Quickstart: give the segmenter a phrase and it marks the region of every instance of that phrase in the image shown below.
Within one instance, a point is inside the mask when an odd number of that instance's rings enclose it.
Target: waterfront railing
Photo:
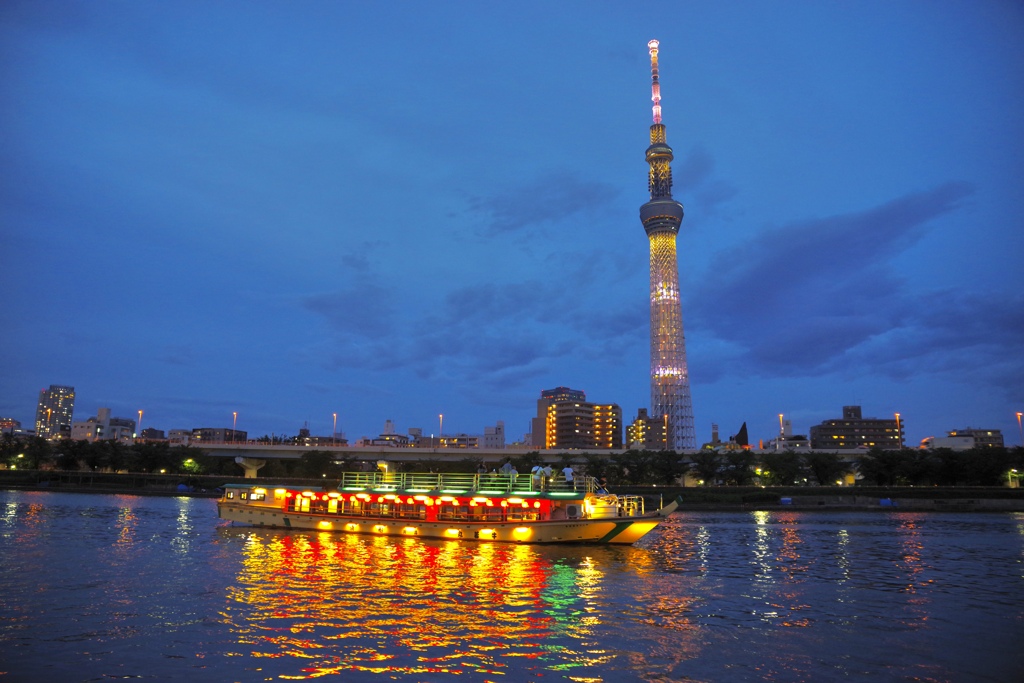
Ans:
[[[528,474],[484,473],[472,474],[458,473],[355,472],[344,472],[341,477],[339,491],[401,491],[406,492],[463,494],[472,492],[481,494],[550,493],[593,493],[600,489],[595,477],[579,476],[568,482],[561,473],[547,477]]]

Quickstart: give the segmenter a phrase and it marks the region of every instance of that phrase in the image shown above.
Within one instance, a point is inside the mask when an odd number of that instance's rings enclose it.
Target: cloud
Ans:
[[[695,198],[699,207],[707,214],[713,213],[715,209],[733,199],[738,193],[737,188],[726,181],[718,180],[713,180],[704,187],[696,192]]]
[[[934,293],[916,293],[890,261],[921,238],[930,220],[957,210],[974,189],[964,183],[948,183],[924,192],[909,194],[865,211],[790,224],[762,234],[718,260],[725,264],[711,274],[694,294],[689,317],[698,328],[740,351],[735,359],[737,371],[768,376],[802,376],[860,366],[866,354],[884,365],[886,353],[899,353],[898,339],[916,338],[915,347],[947,343],[959,349],[971,343],[961,330],[953,336],[943,322],[950,309],[934,309]],[[936,315],[922,315],[922,311],[937,311]]]
[[[685,198],[688,208],[696,208],[706,216],[711,214],[720,206],[726,203],[738,194],[738,189],[727,181],[714,177],[715,165],[713,157],[703,146],[695,145],[684,155],[675,159],[672,170],[674,196]]]
[[[341,263],[351,270],[363,274],[369,274],[372,270],[372,264],[373,258],[379,250],[388,248],[386,242],[379,240],[373,240],[371,241],[365,241],[347,250],[340,258]]]
[[[675,158],[672,165],[673,190],[689,191],[694,189],[710,178],[714,168],[714,160],[708,151],[703,146],[695,145],[681,158]]]
[[[563,172],[548,175],[530,183],[521,185],[487,197],[472,197],[469,202],[470,209],[489,218],[485,229],[491,233],[507,233],[520,231],[545,223],[556,222],[578,213],[594,211],[611,203],[620,190],[611,184],[584,180],[569,173]]]
[[[1024,380],[1024,293],[942,291],[925,293],[908,299],[905,316],[897,327],[850,350],[845,360],[849,365],[872,367],[879,373],[899,380],[922,374],[940,374],[957,377],[964,382],[1003,391],[1009,397],[1017,397]]]
[[[568,358],[601,353],[605,345],[632,333],[643,318],[633,314],[603,315],[592,309],[601,304],[586,300],[552,296],[552,292],[577,291],[570,270],[547,281],[530,280],[519,283],[485,283],[453,289],[446,294],[436,308],[396,318],[391,294],[372,282],[344,291],[306,297],[302,306],[325,319],[333,339],[312,345],[305,351],[308,358],[331,369],[354,368],[376,370],[401,368],[418,378],[466,384],[513,386],[530,380],[562,364]],[[374,306],[367,299],[382,300],[381,311],[364,312]],[[354,313],[360,305],[366,318],[357,318]],[[578,343],[580,338],[594,340],[590,346]]]
[[[372,272],[373,258],[347,263],[351,285],[339,290],[308,295],[301,299],[301,306],[324,321],[329,338],[307,341],[302,353],[308,361],[332,370],[399,370],[421,379],[452,384],[510,387],[533,379],[580,358],[614,358],[647,336],[645,297],[637,291],[637,307],[620,307],[616,292],[629,291],[621,285],[636,275],[644,263],[622,265],[621,255],[602,249],[557,249],[535,259],[544,274],[516,282],[482,281],[465,286],[450,286],[436,300],[425,291],[408,292],[399,284]],[[582,211],[592,200],[584,196],[598,186],[567,182],[547,198],[554,217],[565,211]],[[578,202],[562,202],[556,212],[553,197],[572,186]],[[507,223],[544,220],[544,211],[522,213],[514,220],[506,215]],[[404,305],[406,296],[416,304]]]
[[[645,280],[648,264],[641,258],[624,260],[619,252],[605,248],[597,248],[589,250],[569,249],[557,249],[544,256],[544,267],[553,280],[558,280],[563,287],[570,286],[582,291],[597,283],[619,283],[634,278],[642,272]],[[646,248],[639,248],[637,253],[645,256]],[[638,229],[638,239],[643,239],[643,233]]]
[[[158,360],[167,364],[178,366],[195,366],[200,356],[195,349],[190,346],[179,344],[172,345],[168,345],[160,352],[157,355]]]
[[[391,334],[397,322],[395,315],[396,309],[393,292],[367,278],[357,285],[345,290],[307,296],[302,301],[303,307],[326,318],[336,329],[357,331],[362,335],[373,337],[383,337]]]

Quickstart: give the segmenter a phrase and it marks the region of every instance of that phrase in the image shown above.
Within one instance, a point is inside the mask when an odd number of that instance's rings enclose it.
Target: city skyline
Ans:
[[[1019,441],[1015,412],[1024,409],[1023,195],[1024,129],[1024,8],[1009,2],[742,3],[742,10],[682,2],[651,12],[610,3],[520,3],[516,7],[392,5],[387,17],[375,7],[312,2],[298,10],[273,3],[12,3],[1,6],[5,154],[0,160],[0,290],[4,295],[0,414],[30,424],[39,390],[54,383],[77,387],[76,415],[145,413],[144,425],[237,424],[251,434],[331,431],[332,415],[350,438],[377,434],[386,418],[408,427],[471,433],[503,419],[511,441],[526,432],[542,388],[578,386],[594,401],[621,405],[625,422],[649,404],[648,253],[636,226],[636,207],[646,201],[644,149],[650,114],[648,39],[661,40],[661,81],[670,101],[675,197],[687,207],[679,269],[697,442],[706,442],[715,422],[725,437],[746,421],[751,436],[772,434],[781,412],[796,425],[814,425],[852,404],[879,418],[902,413],[907,444],[965,426],[1001,429],[1009,445]]]

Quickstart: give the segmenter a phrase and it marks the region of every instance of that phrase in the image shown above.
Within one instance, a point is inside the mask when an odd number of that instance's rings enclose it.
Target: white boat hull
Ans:
[[[220,518],[239,524],[250,526],[396,536],[415,536],[440,539],[490,541],[518,543],[589,543],[632,544],[657,526],[678,504],[674,501],[654,513],[640,516],[530,521],[483,522],[441,521],[426,521],[418,519],[352,517],[342,515],[290,512],[279,509],[221,500],[218,506]]]

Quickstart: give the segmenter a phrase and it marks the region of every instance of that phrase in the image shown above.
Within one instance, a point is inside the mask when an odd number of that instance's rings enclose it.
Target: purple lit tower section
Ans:
[[[683,206],[671,196],[671,163],[674,154],[666,141],[666,131],[661,115],[658,57],[659,42],[653,39],[648,45],[651,58],[652,81],[653,123],[650,129],[650,145],[645,153],[649,168],[650,201],[640,207],[640,217],[650,242],[650,295],[651,417],[665,419],[665,443],[668,449],[679,450],[696,450],[696,441],[679,290],[676,238],[684,214]]]

